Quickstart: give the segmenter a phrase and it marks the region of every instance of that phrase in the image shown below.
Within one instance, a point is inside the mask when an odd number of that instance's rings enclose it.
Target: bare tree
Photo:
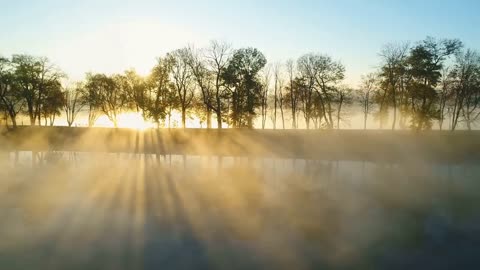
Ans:
[[[70,86],[65,87],[63,92],[64,96],[64,102],[63,107],[65,114],[67,123],[69,127],[71,127],[80,111],[83,109],[86,104],[83,99],[82,93],[84,92],[83,84],[80,82],[76,82],[73,87],[68,87]]]
[[[303,76],[314,82],[313,88],[317,93],[319,103],[320,115],[322,115],[325,121],[327,128],[333,128],[332,105],[333,94],[336,85],[344,78],[345,68],[342,64],[333,60],[330,56],[310,53],[303,56],[298,59],[298,63],[297,65],[302,76]]]
[[[268,109],[268,99],[270,90],[271,72],[271,65],[268,65],[263,69],[262,74],[262,81],[261,96],[260,100],[261,104],[260,106],[261,112],[261,119],[262,129],[265,129],[267,117]]]
[[[227,102],[225,102],[227,93],[226,94],[225,86],[222,75],[224,73],[229,61],[231,54],[231,46],[224,42],[215,41],[211,41],[209,48],[205,51],[205,56],[207,60],[208,67],[212,74],[214,82],[214,110],[213,110],[216,114],[217,122],[217,126],[220,130],[222,127],[222,121],[224,117],[224,112],[228,107]]]
[[[181,113],[182,121],[182,127],[185,128],[186,126],[186,120],[187,112],[192,104],[193,98],[194,98],[193,75],[188,65],[188,51],[187,47],[182,49],[179,49],[171,53],[167,54],[167,58],[171,58],[173,64],[172,68],[172,72],[173,84],[176,92],[176,96]]]
[[[211,128],[211,118],[212,112],[216,111],[215,100],[215,87],[213,79],[215,74],[207,68],[206,61],[202,57],[202,53],[192,47],[188,47],[188,57],[187,62],[191,70],[194,79],[197,85],[200,90],[201,96],[201,103],[203,104],[203,108],[200,106],[206,114],[205,116],[207,124],[207,128]]]
[[[85,86],[89,94],[88,100],[92,109],[92,119],[96,114],[96,110],[99,109],[114,125],[114,127],[118,127],[118,122],[117,117],[126,107],[127,102],[126,93],[123,88],[121,82],[123,80],[122,75],[107,76],[103,74],[87,74],[87,82]]]
[[[280,63],[276,63],[274,66],[274,115],[273,119],[274,123],[274,129],[276,129],[277,117],[277,108],[281,109],[280,110],[280,114],[282,123],[282,128],[285,129],[285,122],[283,108],[283,94],[282,90],[283,86],[283,76],[282,72],[281,65]]]
[[[340,122],[341,120],[345,120],[343,116],[342,117],[344,110],[345,105],[350,104],[352,100],[352,89],[347,86],[343,85],[338,87],[335,90],[335,95],[334,100],[333,100],[336,106],[336,117],[337,123],[336,125],[337,129],[340,129]]]
[[[285,129],[285,125],[284,108],[284,93],[283,95],[284,84],[283,80],[279,80],[279,96],[278,94],[279,100],[279,105],[281,117],[282,123],[282,129]]]
[[[358,91],[358,96],[360,103],[363,115],[364,115],[364,129],[368,128],[367,127],[367,119],[369,114],[370,114],[375,103],[374,102],[373,97],[376,91],[377,83],[377,78],[375,73],[371,73],[364,76],[362,76],[362,81],[360,87]]]
[[[295,71],[295,64],[293,60],[289,60],[286,62],[286,66],[288,75],[288,85],[287,89],[286,98],[288,102],[288,105],[291,111],[292,119],[292,128],[296,129],[297,127],[297,108],[299,100],[299,98],[298,91],[295,91],[294,82],[296,76]]]
[[[465,52],[459,53],[456,58],[456,63],[451,75],[454,79],[453,96],[452,122],[451,127],[453,131],[456,128],[461,115],[463,122],[464,120],[469,131],[472,127],[472,125],[480,116],[480,54],[472,50],[468,50]]]
[[[449,101],[451,100],[452,96],[452,89],[453,83],[452,76],[451,76],[449,68],[443,68],[441,74],[442,72],[441,82],[440,80],[439,99],[439,129],[442,130],[443,128],[443,124],[445,120],[448,116],[449,110],[450,112]]]
[[[397,110],[398,94],[397,96],[400,81],[406,70],[405,63],[409,48],[409,43],[400,43],[394,44],[392,43],[385,45],[380,54],[382,61],[380,76],[383,78],[382,84],[383,94],[381,96],[379,108],[380,122],[381,127],[383,126],[389,107],[390,102],[393,107],[393,113],[392,130],[395,129],[397,120]]]

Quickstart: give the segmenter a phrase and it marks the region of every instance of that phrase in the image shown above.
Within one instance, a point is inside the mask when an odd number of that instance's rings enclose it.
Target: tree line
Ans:
[[[158,127],[170,125],[172,113],[177,110],[181,115],[181,123],[184,128],[189,115],[195,115],[210,128],[214,119],[218,128],[228,127],[239,128],[265,128],[270,120],[274,128],[300,128],[331,129],[340,128],[342,122],[348,121],[348,111],[360,107],[364,120],[364,128],[367,128],[367,120],[371,115],[378,123],[380,128],[410,128],[416,130],[432,129],[436,122],[440,128],[456,129],[460,123],[471,130],[480,117],[480,56],[478,52],[464,47],[461,41],[454,39],[437,39],[428,37],[424,40],[413,43],[397,43],[385,45],[379,54],[380,64],[375,71],[362,77],[361,85],[355,88],[344,85],[345,65],[328,55],[316,53],[308,53],[295,60],[268,64],[264,54],[256,48],[246,48],[234,49],[225,42],[213,41],[205,48],[186,47],[172,51],[159,58],[148,76],[141,76],[132,69],[120,74],[87,73],[83,81],[67,85],[62,83],[67,75],[46,58],[27,55],[13,55],[9,58],[0,57],[0,109],[8,126],[16,127],[18,116],[27,116],[31,125],[53,125],[57,116],[64,115],[69,126],[73,125],[81,111],[88,113],[88,125],[93,126],[100,115],[105,115],[117,128],[119,115],[127,111],[139,112],[146,121],[155,122]]]

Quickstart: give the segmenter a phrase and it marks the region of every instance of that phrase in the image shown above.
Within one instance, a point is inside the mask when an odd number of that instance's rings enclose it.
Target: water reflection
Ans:
[[[324,161],[228,157],[168,156],[129,154],[102,154],[59,152],[41,153],[19,152],[4,155],[0,175],[0,264],[2,269],[282,269],[358,269],[467,268],[478,264],[478,247],[480,243],[480,210],[476,206],[480,201],[480,164],[401,164],[340,161]]]

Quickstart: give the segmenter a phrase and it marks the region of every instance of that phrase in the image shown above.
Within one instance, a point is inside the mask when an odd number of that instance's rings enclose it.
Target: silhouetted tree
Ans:
[[[261,75],[262,80],[261,87],[262,85],[260,96],[260,101],[261,123],[262,129],[265,129],[267,119],[269,104],[268,105],[270,89],[271,73],[271,65],[267,65],[262,71],[262,77]]]
[[[230,116],[233,127],[244,127],[253,128],[253,118],[255,115],[255,110],[261,103],[261,95],[262,85],[259,78],[258,73],[266,64],[266,60],[263,54],[255,48],[246,48],[242,49],[239,49],[234,52],[224,73],[223,77],[231,93],[232,99],[231,115]]]
[[[284,99],[283,95],[283,91],[282,91],[284,86],[282,72],[280,63],[276,63],[274,66],[274,85],[273,98],[274,102],[273,123],[273,128],[276,129],[277,117],[277,108],[281,109],[280,110],[280,114],[282,123],[282,128],[285,129],[285,122],[283,108],[283,103]]]
[[[6,123],[8,126],[8,120],[9,118],[14,129],[17,125],[16,119],[18,114],[23,108],[23,101],[20,90],[18,84],[15,80],[13,67],[9,59],[0,57],[0,108],[6,116]]]
[[[371,112],[374,105],[375,104],[373,98],[376,92],[377,86],[378,81],[375,73],[371,73],[364,76],[362,76],[361,84],[357,94],[361,108],[364,118],[364,129],[368,128],[367,127],[367,120],[368,116]]]
[[[311,78],[300,77],[295,79],[293,82],[293,88],[300,100],[300,109],[304,116],[306,127],[308,130],[310,127],[310,121],[318,111],[323,111],[323,105],[321,109],[316,108],[315,104],[321,104],[320,98],[314,90],[313,86],[315,81]],[[323,114],[320,116],[323,117]]]
[[[344,86],[337,87],[334,91],[334,96],[333,101],[336,107],[336,117],[337,123],[336,125],[337,129],[340,129],[340,121],[343,120],[342,114],[346,105],[350,104],[353,98],[353,93],[352,89],[347,86],[343,85]]]
[[[297,128],[297,110],[299,99],[299,97],[298,92],[294,86],[294,81],[296,76],[295,71],[295,65],[293,60],[289,60],[286,62],[286,66],[288,75],[288,85],[286,89],[285,99],[287,107],[291,110],[292,120],[292,128]]]
[[[148,113],[147,113],[150,96],[149,96],[147,83],[145,78],[141,77],[135,70],[132,69],[125,71],[123,75],[118,76],[118,80],[117,84],[125,94],[126,101],[126,108],[135,110],[136,112],[141,113],[145,121],[148,117]]]
[[[127,103],[126,93],[125,93],[120,85],[122,79],[120,75],[108,76],[104,74],[88,74],[87,77],[86,88],[89,94],[88,100],[92,102],[89,104],[93,107],[93,114],[97,108],[114,124],[114,127],[118,127],[117,116],[124,110]]]
[[[91,127],[94,125],[99,116],[101,104],[100,95],[101,84],[100,82],[105,75],[97,74],[87,73],[84,87],[80,89],[82,92],[83,99],[85,104],[88,108],[88,126]]]
[[[438,95],[436,88],[440,80],[441,76],[440,72],[447,57],[457,52],[462,46],[461,42],[457,40],[437,40],[429,37],[412,48],[408,57],[406,60],[408,72],[410,79],[407,85],[408,93],[408,98],[410,106],[411,125],[414,130],[429,129],[432,127],[432,119],[439,119],[438,100]]]
[[[39,58],[27,55],[13,55],[11,61],[14,66],[14,79],[21,93],[21,95],[25,102],[27,111],[26,112],[30,119],[30,124],[35,125],[37,119],[39,125],[41,124],[42,106],[47,95],[47,93],[55,93],[60,90],[61,85],[60,81],[65,75],[58,70],[58,68],[51,64],[47,58]]]
[[[451,74],[449,68],[445,68],[441,70],[440,88],[438,91],[439,99],[438,103],[439,109],[439,129],[442,130],[443,128],[443,124],[445,120],[450,112],[450,108],[453,92],[453,82]]]
[[[182,126],[184,129],[186,126],[186,120],[187,112],[192,104],[194,97],[194,86],[193,75],[188,65],[189,58],[189,53],[187,48],[182,48],[184,49],[179,49],[171,53],[168,53],[166,57],[173,63],[171,72],[173,84],[176,92],[176,97],[181,114]]]
[[[53,126],[55,121],[56,117],[61,115],[62,109],[65,103],[65,98],[64,94],[61,89],[60,84],[56,87],[48,87],[46,93],[44,94],[44,98],[41,107],[41,114],[44,118],[45,124],[46,127],[48,119],[50,126]]]
[[[393,111],[392,129],[395,129],[397,118],[397,110],[399,97],[398,93],[400,92],[401,82],[406,71],[406,61],[409,45],[408,43],[399,43],[395,44],[387,44],[382,50],[380,54],[382,61],[382,65],[380,69],[380,73],[382,94],[378,95],[379,109],[378,115],[381,129],[388,117],[389,106],[392,105]]]
[[[216,92],[215,90],[214,73],[207,68],[207,64],[206,60],[202,56],[202,52],[201,52],[191,47],[188,48],[187,62],[197,86],[200,91],[200,102],[195,106],[198,115],[200,116],[205,112],[204,118],[206,118],[207,128],[211,128],[211,120],[212,112],[217,108],[215,105],[215,96]],[[204,106],[198,106],[202,104]]]
[[[157,63],[152,70],[148,80],[149,95],[150,99],[147,106],[147,111],[148,117],[152,118],[157,125],[157,128],[160,124],[160,120],[164,120],[167,115],[168,115],[170,121],[172,110],[176,107],[175,102],[175,90],[173,84],[170,79],[170,75],[173,67],[173,58],[166,58],[158,58]],[[167,124],[170,128],[170,123]]]
[[[455,130],[461,116],[465,121],[468,129],[471,129],[472,123],[480,117],[480,56],[477,52],[470,50],[466,50],[468,51],[457,53],[455,64],[450,75],[453,81],[452,92],[452,110],[451,129]]]
[[[64,101],[63,108],[68,126],[71,127],[80,111],[84,108],[87,104],[84,99],[83,94],[85,91],[83,84],[81,82],[77,82],[72,86],[65,87],[63,93],[64,97]]]
[[[217,121],[217,126],[220,130],[222,127],[222,122],[226,116],[224,115],[224,111],[228,110],[228,92],[225,86],[225,82],[223,76],[224,73],[230,60],[231,53],[231,49],[230,45],[224,42],[212,41],[207,49],[206,48],[205,56],[207,60],[208,69],[210,70],[213,75],[214,85],[214,104]]]
[[[344,66],[340,63],[332,60],[331,56],[309,53],[299,58],[297,65],[301,75],[309,80],[314,82],[313,88],[318,94],[319,108],[324,119],[327,128],[333,128],[332,103],[333,92],[335,87],[344,77],[345,70]]]

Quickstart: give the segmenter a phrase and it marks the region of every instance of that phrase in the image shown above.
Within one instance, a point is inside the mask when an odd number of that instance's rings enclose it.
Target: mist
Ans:
[[[143,131],[123,129],[81,129],[30,127],[2,135],[0,182],[0,263],[4,269],[263,269],[357,269],[362,268],[377,269],[468,268],[479,263],[476,248],[480,242],[478,231],[480,193],[477,134],[465,133],[422,134],[424,140],[412,139],[413,134],[372,131],[368,133],[290,131],[283,134],[244,130],[169,130]],[[394,141],[403,146],[384,149]],[[365,146],[365,136],[377,146]]]

